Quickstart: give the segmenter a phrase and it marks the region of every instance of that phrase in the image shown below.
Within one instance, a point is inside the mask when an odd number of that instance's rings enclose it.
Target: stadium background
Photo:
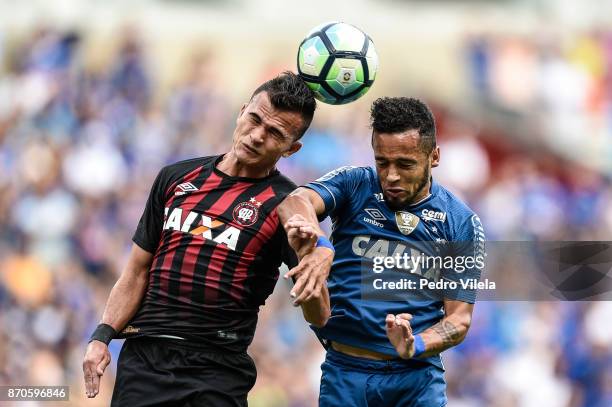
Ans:
[[[443,162],[433,175],[468,202],[480,215],[490,240],[611,240],[612,220],[612,3],[608,1],[392,1],[354,0],[346,3],[315,0],[291,4],[279,0],[177,1],[60,0],[11,2],[0,0],[0,385],[71,385],[71,406],[108,405],[120,341],[111,343],[113,358],[96,400],[85,400],[81,364],[87,338],[99,319],[107,296],[125,261],[132,234],[154,177],[163,164],[190,157],[226,151],[235,115],[256,84],[294,66],[297,45],[308,30],[322,21],[341,20],[356,24],[371,35],[379,52],[381,68],[373,89],[357,103],[338,107],[320,105],[301,152],[281,164],[281,170],[301,184],[341,165],[371,164],[367,109],[376,96],[407,95],[424,98],[435,111]],[[568,406],[600,407],[612,405],[612,304],[608,302],[489,302],[477,304],[473,324],[465,343],[444,353],[450,406]],[[290,306],[287,284],[282,280],[261,312],[256,337],[250,351],[258,366],[258,380],[249,398],[252,407],[315,406],[323,351],[296,309]]]

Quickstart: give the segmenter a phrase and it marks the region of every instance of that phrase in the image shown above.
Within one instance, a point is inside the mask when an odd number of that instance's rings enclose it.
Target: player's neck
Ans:
[[[420,195],[417,197],[415,197],[413,201],[408,205],[413,206],[414,206],[419,204],[427,199],[431,194],[431,193],[427,191],[424,195]]]
[[[275,168],[265,168],[249,166],[239,162],[233,151],[230,151],[224,155],[223,159],[217,164],[217,169],[225,174],[229,176],[235,177],[258,178],[263,178],[268,176]]]

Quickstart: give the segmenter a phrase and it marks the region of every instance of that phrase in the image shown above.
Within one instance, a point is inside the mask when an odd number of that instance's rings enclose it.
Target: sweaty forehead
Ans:
[[[404,157],[415,158],[419,157],[424,154],[420,146],[420,138],[419,131],[415,129],[416,130],[410,130],[400,133],[375,133],[373,140],[373,147],[376,155],[381,155],[390,158],[400,158]]]
[[[297,135],[302,124],[302,120],[301,115],[297,112],[279,110],[273,106],[266,92],[260,92],[252,98],[246,110],[247,113],[256,113],[266,125],[275,127],[291,136]]]

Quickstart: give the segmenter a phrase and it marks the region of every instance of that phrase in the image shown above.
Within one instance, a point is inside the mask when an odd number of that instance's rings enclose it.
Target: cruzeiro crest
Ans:
[[[405,235],[408,235],[413,232],[416,228],[420,220],[419,217],[409,212],[403,211],[397,211],[395,214],[396,223],[401,233]]]
[[[249,226],[253,225],[257,221],[259,213],[259,207],[263,204],[255,199],[256,198],[252,198],[247,202],[243,202],[237,205],[236,206],[233,211],[233,219],[241,225],[245,226]]]

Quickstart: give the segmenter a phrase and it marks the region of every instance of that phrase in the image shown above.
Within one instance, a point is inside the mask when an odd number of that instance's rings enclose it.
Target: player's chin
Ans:
[[[405,206],[405,200],[400,198],[401,197],[395,196],[393,197],[385,196],[385,200],[387,204],[390,208],[394,210],[398,210]]]
[[[257,167],[263,164],[266,160],[263,155],[257,155],[253,153],[246,151],[237,151],[236,155],[237,159],[241,164],[246,165],[253,167]]]

